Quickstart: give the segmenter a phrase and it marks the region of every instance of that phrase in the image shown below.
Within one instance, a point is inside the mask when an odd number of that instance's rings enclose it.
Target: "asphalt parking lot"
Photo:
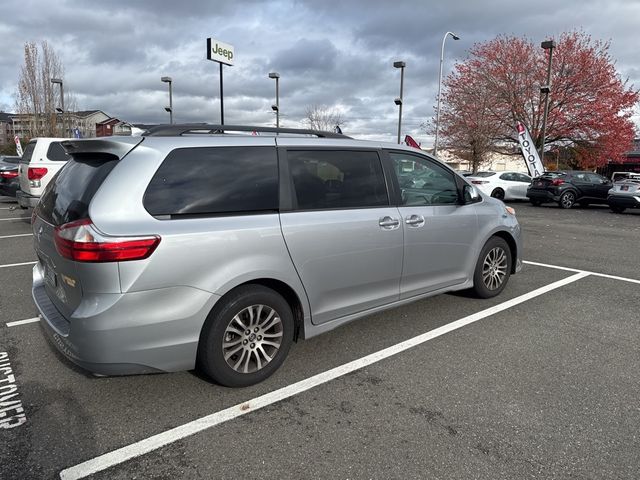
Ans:
[[[524,269],[498,298],[483,301],[460,294],[441,295],[357,321],[335,331],[294,345],[284,366],[268,381],[250,388],[231,390],[210,383],[191,372],[125,377],[96,378],[70,365],[44,340],[30,295],[32,263],[35,259],[27,215],[0,196],[0,428],[0,479],[80,478],[109,479],[308,478],[365,479],[404,478],[520,478],[637,479],[640,471],[640,265],[637,254],[640,241],[640,211],[614,215],[605,207],[576,208],[567,211],[551,205],[536,208],[524,203],[513,203],[524,232]],[[16,426],[1,423],[12,415]]]

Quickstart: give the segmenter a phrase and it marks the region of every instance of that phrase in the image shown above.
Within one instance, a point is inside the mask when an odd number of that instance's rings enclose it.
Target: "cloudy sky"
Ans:
[[[227,124],[275,125],[275,118],[269,106],[274,103],[275,87],[267,72],[280,72],[281,126],[301,127],[307,107],[320,104],[340,111],[345,121],[344,133],[361,138],[395,140],[398,112],[392,100],[399,95],[400,72],[391,66],[396,59],[406,61],[403,124],[403,131],[428,144],[433,141],[419,126],[434,115],[442,37],[450,29],[462,38],[458,41],[447,40],[445,56],[445,76],[455,61],[463,60],[469,47],[504,33],[528,37],[536,43],[566,30],[581,29],[598,39],[611,40],[611,52],[620,74],[640,89],[640,50],[637,46],[640,0],[539,0],[532,2],[501,0],[282,0],[269,1],[247,0],[141,0],[100,2],[76,0],[3,0],[0,21],[0,110],[13,111],[18,72],[23,60],[24,42],[48,40],[64,64],[65,87],[74,93],[79,109],[99,109],[112,116],[134,123],[167,122],[168,87],[159,80],[164,75],[173,77],[175,122],[220,122],[218,64],[206,60],[206,37],[212,37],[235,46],[235,66],[224,68],[225,120]]]

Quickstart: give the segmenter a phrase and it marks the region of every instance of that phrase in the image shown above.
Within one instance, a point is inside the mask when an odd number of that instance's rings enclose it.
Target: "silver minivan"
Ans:
[[[513,210],[500,201],[481,194],[447,166],[416,149],[393,144],[359,141],[339,134],[289,129],[195,125],[169,125],[152,128],[145,136],[63,141],[63,147],[72,158],[48,186],[33,214],[34,243],[38,259],[33,271],[33,297],[42,317],[42,325],[55,346],[70,360],[95,374],[112,375],[181,370],[197,368],[221,385],[237,387],[255,384],[271,375],[283,362],[294,339],[309,338],[369,314],[444,292],[469,289],[484,299],[502,292],[511,274],[521,270],[521,231]]]

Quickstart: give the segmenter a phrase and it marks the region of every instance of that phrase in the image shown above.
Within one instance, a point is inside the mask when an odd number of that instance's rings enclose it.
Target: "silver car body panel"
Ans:
[[[366,142],[349,139],[220,135],[216,136],[145,137],[137,146],[129,139],[132,150],[121,158],[94,194],[87,210],[95,228],[107,236],[160,235],[160,244],[148,259],[115,263],[77,263],[58,256],[53,241],[53,226],[38,217],[34,224],[34,245],[40,261],[34,268],[33,295],[52,341],[69,359],[94,372],[108,374],[182,370],[194,368],[199,336],[207,316],[220,298],[237,286],[254,281],[275,280],[289,287],[300,300],[302,315],[299,337],[309,338],[366,315],[439,293],[471,287],[478,254],[486,241],[495,233],[509,235],[517,247],[516,270],[520,270],[520,231],[516,218],[507,213],[502,202],[483,196],[481,203],[423,207],[386,207],[213,216],[193,218],[154,218],[144,207],[143,200],[147,186],[167,155],[175,148],[225,146],[262,146],[306,148],[406,149],[399,145]],[[404,218],[415,213],[425,216],[425,225],[419,229],[405,225]],[[385,218],[398,219],[398,227],[386,227],[380,224]]]

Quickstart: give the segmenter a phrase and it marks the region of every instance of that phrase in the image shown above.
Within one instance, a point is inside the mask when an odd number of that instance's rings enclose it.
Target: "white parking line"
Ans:
[[[32,217],[15,217],[11,218],[4,218],[0,219],[0,221],[4,221],[19,220],[29,219]]]
[[[283,400],[402,352],[445,334],[468,325],[588,276],[587,272],[581,272],[484,310],[361,358],[258,397],[163,432],[60,471],[61,480],[74,480],[83,478],[119,464],[215,426]]]
[[[601,273],[583,270],[560,266],[529,261],[524,261],[523,263],[531,265],[573,272],[580,273],[587,273],[594,276],[633,283],[640,284],[640,280],[626,277],[617,276]]]
[[[30,233],[25,233],[27,234],[18,234],[10,235],[0,236],[0,239],[13,238],[20,237],[31,236],[34,234]]]
[[[38,322],[40,319],[40,317],[33,317],[35,318],[31,318],[17,321],[9,322],[6,323],[6,327],[12,327],[16,326],[21,325]]]
[[[19,266],[28,265],[32,265],[38,263],[35,261],[31,262],[26,262],[10,264],[0,265],[0,268],[5,268]]]

